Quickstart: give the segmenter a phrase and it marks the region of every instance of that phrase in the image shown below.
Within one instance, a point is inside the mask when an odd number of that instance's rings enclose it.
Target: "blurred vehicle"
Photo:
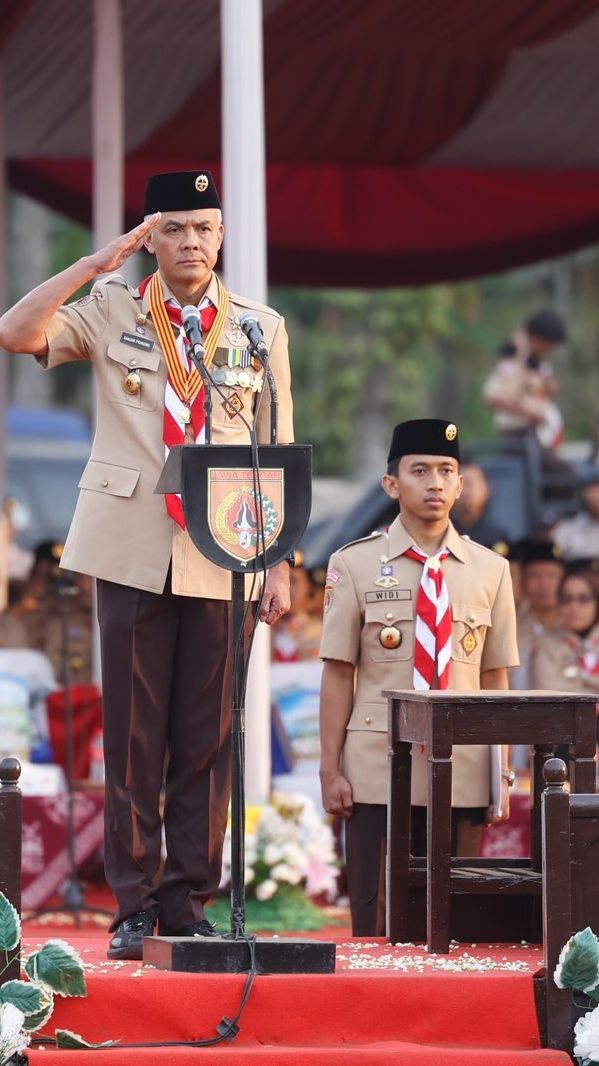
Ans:
[[[16,498],[22,506],[22,522],[17,534],[18,543],[30,549],[43,540],[64,541],[77,501],[79,480],[89,457],[91,441],[89,424],[83,415],[74,411],[56,408],[48,409],[32,409],[11,407],[7,413],[7,469],[6,496]]]

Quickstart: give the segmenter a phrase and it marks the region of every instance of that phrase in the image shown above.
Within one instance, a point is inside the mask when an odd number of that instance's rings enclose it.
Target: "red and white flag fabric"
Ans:
[[[415,690],[445,689],[449,688],[452,628],[452,620],[447,588],[442,564],[449,554],[447,549],[440,550],[436,555],[430,556],[414,545],[404,553],[408,557],[423,564],[422,575],[416,603],[413,686]]]

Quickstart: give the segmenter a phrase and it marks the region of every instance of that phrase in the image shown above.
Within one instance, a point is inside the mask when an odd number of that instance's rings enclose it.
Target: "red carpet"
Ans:
[[[540,949],[526,946],[454,946],[449,956],[428,956],[422,948],[392,947],[384,941],[363,942],[338,936],[337,974],[328,976],[259,976],[241,1019],[241,1031],[234,1043],[206,1049],[144,1048],[92,1052],[29,1050],[31,1066],[145,1066],[149,1063],[221,1062],[226,1066],[263,1063],[274,1066],[395,1064],[458,1066],[569,1066],[569,1056],[539,1048],[532,978],[540,963]],[[215,1026],[223,1015],[235,1015],[245,979],[238,975],[191,975],[161,972],[130,963],[110,963],[105,959],[106,935],[79,936],[63,931],[62,935],[78,948],[87,968],[88,998],[79,1000],[57,999],[49,1033],[56,1027],[68,1028],[93,1041],[119,1039],[123,1042],[200,1039],[213,1036]],[[24,944],[25,951],[36,947],[37,938]]]

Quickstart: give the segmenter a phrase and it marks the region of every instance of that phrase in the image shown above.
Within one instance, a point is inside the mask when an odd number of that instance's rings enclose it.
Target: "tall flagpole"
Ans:
[[[122,22],[121,0],[94,0],[94,40],[92,78],[93,199],[93,241],[95,249],[99,249],[122,233],[124,226],[124,110]],[[93,672],[96,682],[100,682],[101,666],[99,629],[96,621],[94,628],[93,645]]]
[[[223,101],[222,130],[223,192],[225,236],[225,280],[227,288],[263,303],[267,302],[265,155],[262,25],[262,0],[221,0],[222,96]],[[250,662],[246,702],[247,716],[246,747],[246,794],[250,802],[265,802],[270,788],[271,759],[270,736],[270,638],[268,628],[259,622]]]

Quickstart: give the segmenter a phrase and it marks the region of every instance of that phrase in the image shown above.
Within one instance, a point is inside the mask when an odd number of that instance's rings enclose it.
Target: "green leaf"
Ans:
[[[43,948],[29,959],[26,965],[26,973],[44,988],[63,996],[84,997],[87,993],[83,964],[75,950],[66,942],[59,940],[49,940]]]
[[[94,1043],[85,1041],[80,1035],[65,1029],[57,1029],[55,1033],[57,1049],[61,1050],[78,1049],[97,1049],[114,1046],[119,1042],[111,1039],[101,1043]]]
[[[7,982],[0,987],[0,1002],[10,1002],[26,1015],[30,1015],[40,1011],[42,1004],[42,994],[41,990],[31,983],[20,980],[12,980]]]
[[[41,998],[41,1008],[37,1013],[25,1016],[23,1027],[27,1032],[33,1032],[43,1028],[53,1012],[54,1000],[53,994],[40,987],[39,990]]]
[[[20,933],[21,929],[19,916],[17,911],[4,894],[0,891],[0,950],[7,951],[14,949],[18,946],[20,939]]]
[[[572,936],[562,950],[554,975],[555,983],[561,988],[567,988],[583,992],[595,987],[599,980],[599,942],[589,926]]]

